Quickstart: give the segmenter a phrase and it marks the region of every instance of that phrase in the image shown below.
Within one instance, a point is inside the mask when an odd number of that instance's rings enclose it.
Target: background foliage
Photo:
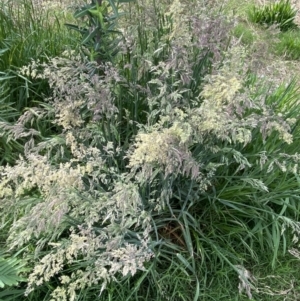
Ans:
[[[249,13],[249,18],[252,22],[267,26],[276,25],[280,28],[281,31],[286,31],[295,28],[297,24],[293,23],[297,13],[297,10],[292,7],[290,0],[281,0],[274,3],[268,4],[262,7],[257,6],[253,6]]]

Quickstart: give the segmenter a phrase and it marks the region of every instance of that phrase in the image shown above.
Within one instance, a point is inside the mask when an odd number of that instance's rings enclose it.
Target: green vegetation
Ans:
[[[31,84],[27,81],[21,78],[16,72],[17,69],[31,62],[32,59],[39,61],[45,61],[47,57],[59,55],[67,47],[73,50],[77,42],[75,36],[70,34],[69,30],[63,26],[63,22],[69,20],[68,13],[57,12],[50,9],[48,10],[30,1],[24,0],[16,1],[1,1],[0,8],[0,58],[1,82],[8,82],[9,89],[7,92],[8,97],[7,102],[14,102],[14,108],[21,112],[23,108],[29,105],[33,99],[41,95],[45,88],[39,84]]]
[[[10,0],[1,4],[0,12],[7,17],[0,19],[0,29],[11,23],[10,33],[0,36],[0,46],[10,37],[11,45],[1,51],[3,78],[0,82],[0,153],[1,157],[0,176],[0,273],[0,301],[19,301],[170,300],[296,300],[300,298],[299,268],[300,264],[299,238],[300,234],[300,187],[299,180],[300,102],[298,78],[279,84],[253,72],[251,53],[260,39],[243,20],[233,27],[220,6],[196,1],[133,1],[95,0],[73,8],[74,18],[67,12],[53,19],[53,12],[65,10],[51,8],[51,12],[37,3],[23,0],[13,3],[19,10],[12,9]],[[24,25],[25,34],[19,36],[14,26],[16,20]],[[28,35],[26,24],[36,29]],[[282,36],[293,33],[287,30]]]
[[[295,30],[291,31],[285,32],[279,35],[279,41],[275,44],[274,49],[275,47],[275,53],[282,56],[286,57],[288,59],[295,60],[299,60],[300,58],[300,31],[299,30]]]
[[[70,34],[70,30],[65,27],[63,23],[73,19],[72,14],[68,11],[53,7],[53,2],[46,4],[46,8],[37,4],[40,2],[23,0],[11,1],[6,0],[0,2],[0,94],[0,121],[7,121],[12,122],[11,126],[18,118],[25,108],[33,106],[47,97],[49,93],[48,84],[44,81],[33,81],[21,75],[17,70],[21,67],[28,64],[33,60],[40,62],[46,61],[48,57],[59,55],[66,49],[76,49],[79,37],[74,33]],[[0,163],[13,162],[23,147],[24,141],[19,141],[8,139],[7,134],[0,131]]]
[[[247,24],[242,23],[238,23],[234,28],[233,31],[233,35],[240,39],[242,44],[247,45],[252,45],[255,39],[255,36],[253,32],[249,27]]]
[[[250,9],[248,13],[250,21],[263,25],[269,26],[273,25],[277,25],[281,31],[284,31],[292,29],[296,27],[294,21],[297,11],[293,9],[291,5],[290,0],[281,0],[278,2],[268,4],[264,6],[254,6]]]

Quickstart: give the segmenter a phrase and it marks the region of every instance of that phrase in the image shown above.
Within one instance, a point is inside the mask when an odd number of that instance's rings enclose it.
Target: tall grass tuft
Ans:
[[[71,35],[67,29],[63,25],[64,20],[70,19],[70,13],[53,9],[48,9],[36,4],[35,1],[27,0],[20,0],[14,1],[6,0],[1,2],[0,7],[0,45],[1,51],[0,70],[5,73],[3,80],[7,81],[10,88],[8,92],[8,102],[15,102],[15,108],[20,112],[35,99],[42,96],[41,94],[46,88],[39,83],[30,83],[18,75],[17,69],[29,63],[33,59],[42,61],[46,61],[49,57],[60,55],[67,48],[74,48],[77,42],[77,38],[75,34]]]
[[[199,1],[147,1],[127,4],[128,13],[119,23],[123,38],[118,43],[118,53],[112,61],[96,62],[86,48],[83,54],[76,48],[44,61],[35,60],[19,69],[17,74],[27,81],[46,82],[49,97],[29,108],[14,123],[1,122],[1,130],[11,141],[24,143],[24,151],[13,165],[0,166],[0,213],[5,249],[12,254],[19,248],[29,270],[23,273],[27,280],[20,288],[25,290],[24,300],[158,300],[196,300],[212,297],[236,298],[239,293],[249,298],[277,294],[276,287],[270,286],[255,267],[265,265],[275,274],[281,256],[299,257],[299,159],[298,149],[299,123],[299,95],[296,83],[274,87],[264,85],[263,81],[248,73],[247,50],[228,36],[233,25],[217,10],[213,10]],[[222,287],[217,294],[211,291],[214,284]],[[288,284],[284,289],[296,293]],[[52,124],[52,129],[45,129],[44,124]],[[236,288],[230,294],[225,287]]]
[[[70,34],[70,31],[64,26],[64,22],[73,18],[69,10],[61,7],[55,8],[54,3],[45,7],[35,1],[27,0],[19,0],[15,1],[5,0],[0,3],[0,68],[1,114],[2,121],[15,122],[26,107],[34,106],[37,102],[42,101],[47,96],[50,91],[46,82],[32,80],[21,75],[18,71],[19,68],[30,63],[32,59],[37,61],[44,62],[68,49],[76,47],[78,36],[74,33]],[[18,153],[22,148],[21,144],[7,139],[7,135],[1,133],[0,144],[1,162],[13,162],[15,158],[14,154]]]
[[[292,29],[294,29],[298,26],[294,22],[297,13],[296,9],[292,7],[290,0],[280,0],[280,1],[259,7],[260,6],[252,6],[248,13],[249,18],[252,22],[267,26],[276,25],[280,28],[281,31],[286,31]]]

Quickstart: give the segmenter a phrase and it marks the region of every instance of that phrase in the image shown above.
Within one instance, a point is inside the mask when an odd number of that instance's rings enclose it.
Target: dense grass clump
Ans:
[[[279,41],[275,44],[274,48],[276,53],[277,54],[281,55],[288,59],[293,60],[299,60],[300,58],[300,31],[298,30],[292,30],[294,31],[289,31],[281,34],[279,37]]]
[[[72,33],[65,27],[63,23],[73,19],[72,14],[67,8],[56,8],[55,3],[48,3],[36,1],[22,0],[13,1],[5,0],[0,3],[0,98],[0,121],[15,122],[26,107],[30,107],[43,100],[50,92],[47,82],[42,80],[33,80],[19,73],[18,69],[34,60],[38,62],[45,62],[50,58],[59,55],[66,49],[76,49],[78,41],[76,32]],[[24,142],[10,140],[6,133],[0,132],[0,162],[13,162],[17,153],[22,151],[22,145]],[[46,136],[47,129],[42,134]]]
[[[297,12],[298,11],[291,6],[290,0],[280,0],[280,1],[262,6],[263,7],[254,6],[250,9],[248,14],[251,22],[263,25],[269,26],[273,25],[277,25],[281,31],[285,31],[296,28],[296,24],[294,22]]]
[[[242,44],[247,45],[252,45],[255,39],[255,36],[247,24],[240,23],[236,25],[233,30],[233,35],[240,39]]]
[[[0,188],[1,246],[5,255],[5,264],[16,261],[12,283],[0,278],[5,288],[0,297],[9,300],[158,300],[195,300],[213,298],[219,300],[241,300],[254,297],[262,300],[298,298],[300,290],[280,274],[282,258],[297,267],[299,255],[298,239],[300,234],[299,207],[299,90],[296,81],[278,86],[272,86],[249,71],[249,54],[243,44],[229,37],[234,26],[220,12],[219,7],[206,6],[201,1],[119,2],[111,0],[92,2],[77,10],[78,26],[70,26],[82,33],[78,45],[42,60],[38,56],[14,72],[27,83],[44,83],[41,94],[47,96],[25,108],[17,120],[3,119],[0,125],[3,135],[22,149],[14,148],[15,161],[11,165],[2,164],[0,168]]]
[[[68,29],[64,27],[62,23],[66,20],[70,19],[70,13],[66,12],[61,12],[45,8],[34,1],[22,0],[12,1],[6,0],[1,2],[0,7],[0,45],[1,51],[0,70],[4,73],[2,82],[8,81],[10,88],[7,94],[9,101],[14,101],[14,107],[20,111],[25,107],[29,105],[33,98],[38,98],[44,90],[46,86],[40,86],[37,82],[34,86],[28,81],[16,73],[17,69],[29,63],[33,59],[37,61],[45,61],[50,57],[56,56],[68,48],[74,49],[76,43],[76,34],[71,35]]]

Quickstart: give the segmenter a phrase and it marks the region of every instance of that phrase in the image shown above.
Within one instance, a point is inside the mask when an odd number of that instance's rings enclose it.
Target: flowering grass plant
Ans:
[[[232,24],[222,15],[217,7],[211,8],[203,1],[175,1],[124,3],[127,13],[118,21],[123,38],[118,41],[118,54],[111,60],[100,61],[90,53],[89,45],[63,52],[44,61],[37,58],[18,69],[18,75],[31,82],[45,82],[49,92],[43,100],[25,109],[16,121],[1,120],[0,127],[8,140],[25,143],[14,164],[3,164],[0,169],[1,248],[12,257],[17,252],[27,268],[20,271],[19,288],[12,292],[12,288],[6,287],[7,300],[103,300],[196,300],[214,297],[212,285],[218,285],[218,299],[222,295],[233,300],[232,292],[226,295],[226,286],[250,298],[258,296],[296,298],[300,291],[282,280],[282,289],[269,285],[268,281],[282,256],[299,257],[298,240],[300,234],[299,213],[299,107],[298,87],[295,82],[273,88],[249,71],[247,50],[228,35]],[[254,266],[261,266],[267,261],[270,274],[265,277],[256,272]]]

